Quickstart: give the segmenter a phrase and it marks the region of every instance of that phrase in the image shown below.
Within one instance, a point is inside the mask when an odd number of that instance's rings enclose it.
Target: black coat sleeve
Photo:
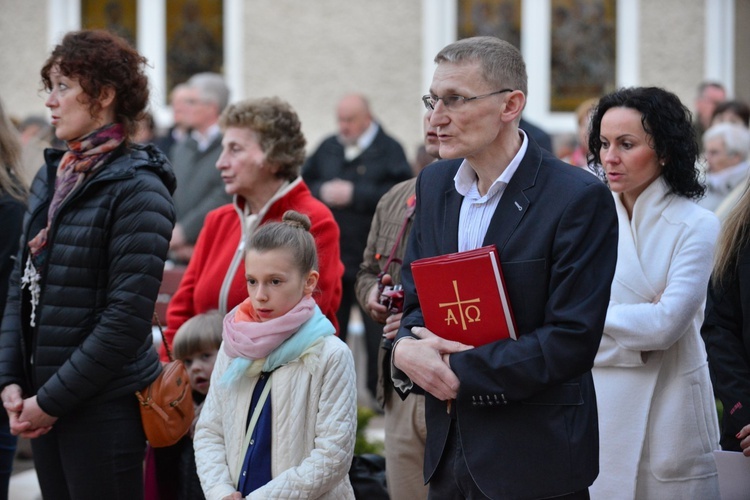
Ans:
[[[750,424],[750,245],[746,245],[740,254],[738,272],[725,281],[719,283],[709,282],[705,319],[701,331],[707,350],[710,373],[715,393],[723,405],[721,444],[723,450],[740,451],[739,441],[735,436],[745,425]]]

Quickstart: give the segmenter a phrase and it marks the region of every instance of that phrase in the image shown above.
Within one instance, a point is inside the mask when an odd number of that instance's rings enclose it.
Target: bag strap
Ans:
[[[394,262],[398,264],[402,264],[402,259],[396,258],[396,253],[400,243],[404,235],[409,222],[414,214],[416,202],[416,195],[412,194],[406,201],[405,206],[406,204],[405,216],[402,225],[392,248],[390,252],[389,256],[378,277],[380,277],[387,272],[390,265]]]
[[[173,355],[164,334],[163,328],[161,324],[160,320],[156,311],[154,311],[153,316],[153,320],[159,330],[164,348],[170,362],[174,361]]]
[[[271,385],[271,373],[260,395],[255,407],[249,423],[247,429],[241,450],[239,464],[234,477],[239,477],[245,459],[252,435],[256,426],[261,412],[270,391]]]

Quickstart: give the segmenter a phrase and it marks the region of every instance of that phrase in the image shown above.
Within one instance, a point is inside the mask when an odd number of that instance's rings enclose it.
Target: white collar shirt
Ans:
[[[519,129],[519,133],[522,138],[522,144],[515,156],[501,174],[492,184],[484,196],[479,193],[477,175],[466,159],[462,162],[454,178],[455,188],[463,197],[459,216],[458,247],[459,251],[472,250],[481,247],[493,216],[506,187],[515,173],[528,148],[528,139],[525,132]]]

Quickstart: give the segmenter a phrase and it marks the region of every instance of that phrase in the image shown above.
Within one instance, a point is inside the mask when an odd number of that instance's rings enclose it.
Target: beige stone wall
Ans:
[[[422,107],[419,98],[424,92],[421,73],[422,27],[422,2],[418,0],[324,0],[307,1],[289,0],[255,0],[244,4],[244,34],[235,43],[243,44],[245,93],[249,97],[277,95],[291,102],[300,114],[311,151],[336,128],[334,111],[337,100],[346,92],[357,91],[369,96],[375,114],[389,132],[402,142],[410,159],[421,140]],[[663,86],[677,93],[688,107],[692,107],[695,89],[704,74],[705,0],[640,0],[640,19],[638,36],[640,84]],[[43,94],[39,94],[39,70],[48,54],[46,0],[0,0],[0,97],[11,114],[22,117],[30,113],[45,113]],[[750,65],[743,64],[750,41],[750,0],[736,0],[736,95],[750,100]]]
[[[308,151],[312,152],[323,138],[336,130],[335,107],[341,95],[350,92],[362,92],[370,99],[373,112],[387,132],[399,140],[411,159],[421,139],[421,72],[421,2],[414,0],[347,0],[321,0],[301,2],[296,0],[269,0],[254,2],[246,8],[245,59],[245,92],[248,97],[276,95],[289,101],[300,115],[308,142]]]
[[[750,102],[750,0],[735,0],[735,39],[735,58],[738,62],[735,66],[735,80],[734,84],[735,92],[735,96],[740,99]]]
[[[704,0],[648,0],[640,2],[640,66],[641,86],[653,85],[663,87],[677,94],[686,106],[692,110],[696,87],[703,80],[704,68],[704,47],[705,27]]]
[[[45,93],[40,91],[41,86],[39,72],[48,54],[47,37],[47,2],[40,0],[27,1],[11,0],[0,0],[0,76],[0,97],[8,114],[21,119],[30,114],[41,114],[46,116],[46,108],[44,107]]]

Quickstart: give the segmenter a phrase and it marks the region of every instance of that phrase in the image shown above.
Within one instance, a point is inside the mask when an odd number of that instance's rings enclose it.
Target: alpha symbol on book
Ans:
[[[480,303],[480,298],[461,300],[457,284],[457,280],[453,280],[452,282],[456,298],[456,302],[439,303],[439,308],[447,308],[445,321],[447,325],[459,324],[459,317],[462,330],[467,330],[467,323],[480,322],[480,309],[476,304]],[[458,313],[458,317],[456,317],[456,309]]]

